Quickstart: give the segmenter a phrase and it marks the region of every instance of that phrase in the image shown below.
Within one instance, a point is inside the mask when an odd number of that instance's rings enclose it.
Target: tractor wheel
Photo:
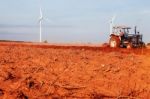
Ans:
[[[145,48],[146,46],[146,45],[143,41],[140,45],[140,48]]]
[[[130,43],[128,44],[127,44],[126,48],[129,49],[133,48],[132,47],[132,44]]]
[[[119,37],[115,36],[111,36],[109,43],[109,44],[111,48],[116,48],[120,46],[120,41]]]

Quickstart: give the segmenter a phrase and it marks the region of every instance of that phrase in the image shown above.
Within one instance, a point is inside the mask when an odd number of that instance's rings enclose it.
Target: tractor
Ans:
[[[135,25],[135,33],[133,33],[131,34],[129,30],[132,28],[125,26],[115,26],[113,27],[112,28],[112,33],[110,35],[109,45],[111,48],[115,48],[119,47],[124,48],[137,48],[142,47],[144,46],[144,42],[142,40],[142,36],[143,38],[142,33],[141,35],[138,31],[137,33],[137,29]]]

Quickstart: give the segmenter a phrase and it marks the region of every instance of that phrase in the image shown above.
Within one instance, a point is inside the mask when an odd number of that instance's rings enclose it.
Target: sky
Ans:
[[[137,26],[139,31],[143,34],[143,40],[146,42],[150,42],[150,32],[149,34],[150,28],[150,0],[41,0],[41,2],[38,0],[1,0],[0,7],[0,39],[7,40],[13,40],[39,42],[39,29],[40,7],[41,4],[44,19],[42,25],[42,41],[46,40],[51,43],[99,43],[108,42],[109,38],[109,22],[112,16],[116,15],[116,18],[114,22],[115,25],[126,25],[132,27]]]

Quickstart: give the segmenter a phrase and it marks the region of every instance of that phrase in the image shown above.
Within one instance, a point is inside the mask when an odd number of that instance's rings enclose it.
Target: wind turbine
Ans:
[[[43,15],[41,5],[40,7],[40,16],[39,20],[40,28],[40,33],[39,31],[40,35],[40,42],[42,42],[42,27]]]
[[[42,7],[41,4],[41,0],[39,0],[40,5],[40,9],[39,13],[40,11],[40,16],[38,22],[39,20],[39,26],[40,30],[39,28],[40,32],[39,30],[40,36],[40,40],[38,41],[42,42],[42,21],[52,22],[50,21],[52,20],[47,19],[49,18],[43,17]]]
[[[115,15],[111,18],[110,23],[110,33],[111,35],[113,31],[112,31],[114,24],[114,20],[116,19],[116,15]]]

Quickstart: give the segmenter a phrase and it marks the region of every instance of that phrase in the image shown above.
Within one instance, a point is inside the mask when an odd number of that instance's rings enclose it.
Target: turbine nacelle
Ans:
[[[41,16],[39,19],[39,22],[44,20],[43,16],[42,18]]]

